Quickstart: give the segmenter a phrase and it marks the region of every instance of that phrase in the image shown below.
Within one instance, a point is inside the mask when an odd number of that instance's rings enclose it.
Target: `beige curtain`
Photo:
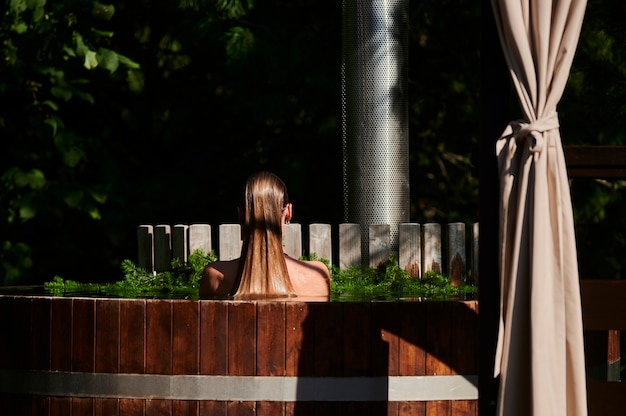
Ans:
[[[506,416],[523,415],[587,415],[586,390],[580,294],[572,208],[556,107],[565,87],[582,24],[586,0],[491,0],[505,55],[526,121],[510,123],[497,145],[501,192],[500,209],[500,274],[501,292],[500,327],[495,370],[501,377],[497,414]]]

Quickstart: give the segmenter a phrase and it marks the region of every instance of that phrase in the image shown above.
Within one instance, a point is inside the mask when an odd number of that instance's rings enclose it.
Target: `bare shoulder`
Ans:
[[[200,283],[200,297],[217,297],[226,296],[231,290],[235,280],[237,271],[238,269],[239,259],[228,261],[218,261],[205,266]]]
[[[327,297],[330,293],[330,274],[325,264],[320,261],[307,261],[297,260],[289,258],[287,264],[291,280],[297,295],[300,296],[320,296]]]

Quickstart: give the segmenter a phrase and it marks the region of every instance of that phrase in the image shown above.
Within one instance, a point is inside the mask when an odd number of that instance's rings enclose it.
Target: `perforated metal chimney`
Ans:
[[[344,206],[345,222],[360,223],[362,232],[363,254],[367,254],[368,238],[368,226],[372,224],[391,224],[391,246],[397,246],[398,234],[398,224],[409,221],[410,212],[408,150],[407,68],[408,60],[408,0],[343,0],[342,79],[342,107],[344,166]]]

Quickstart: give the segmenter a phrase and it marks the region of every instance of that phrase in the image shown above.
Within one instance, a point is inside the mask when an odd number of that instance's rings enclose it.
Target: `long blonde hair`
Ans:
[[[286,187],[283,181],[274,174],[267,172],[260,172],[253,175],[247,180],[244,193],[243,209],[243,243],[237,279],[232,292],[235,298],[286,296],[294,296],[294,290],[288,272],[282,242],[282,223],[283,213],[289,201]]]

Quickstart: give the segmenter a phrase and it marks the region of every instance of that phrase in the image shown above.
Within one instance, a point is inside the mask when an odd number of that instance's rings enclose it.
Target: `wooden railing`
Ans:
[[[447,274],[456,284],[471,277],[472,281],[478,282],[478,223],[467,226],[463,222],[448,223],[444,230],[440,223],[407,223],[399,225],[397,254],[400,266],[417,277],[430,270]],[[335,229],[329,224],[310,224],[303,234],[302,224],[286,224],[284,235],[285,252],[290,256],[296,258],[314,253],[317,258],[324,258],[343,269],[360,264],[367,258],[370,266],[375,267],[389,258],[392,252],[390,225],[370,225],[367,256],[362,256],[361,231],[359,224],[346,223],[340,224]],[[221,261],[239,257],[241,248],[241,229],[239,224],[222,224],[217,227],[217,244],[214,243],[214,227],[208,224],[191,224],[161,225],[139,225],[138,230],[138,265],[150,271],[163,271],[169,269],[172,258],[178,258],[186,261],[189,255],[199,248],[208,253],[214,250]]]

